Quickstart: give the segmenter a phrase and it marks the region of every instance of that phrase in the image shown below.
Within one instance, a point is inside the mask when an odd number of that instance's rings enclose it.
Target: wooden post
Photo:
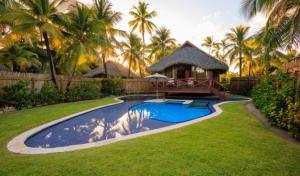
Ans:
[[[33,77],[31,80],[31,87],[32,93],[35,89],[35,81]]]
[[[296,88],[295,99],[296,101],[300,101],[300,72],[299,70],[297,77]]]

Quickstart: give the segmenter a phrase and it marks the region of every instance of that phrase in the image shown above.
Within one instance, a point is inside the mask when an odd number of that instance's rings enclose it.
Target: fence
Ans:
[[[243,78],[231,78],[230,82],[229,89],[231,93],[240,94],[246,94],[250,93],[251,89],[255,86],[260,83],[261,79],[262,78],[250,78],[247,77]]]
[[[46,83],[51,82],[51,78],[50,75],[46,74],[36,74],[28,73],[8,72],[0,72],[0,91],[3,87],[15,84],[17,81],[22,80],[26,80],[31,82],[30,87],[33,90],[40,90],[43,86]],[[124,87],[126,93],[131,93],[129,94],[138,93],[145,93],[152,92],[153,87],[150,82],[140,79],[124,79],[123,82],[123,89]],[[66,86],[68,82],[69,78],[68,76],[60,75],[57,76],[58,80],[58,86],[61,90],[65,90]],[[72,85],[77,84],[81,82],[92,81],[97,81],[101,82],[102,78],[91,78],[75,77],[72,81]]]

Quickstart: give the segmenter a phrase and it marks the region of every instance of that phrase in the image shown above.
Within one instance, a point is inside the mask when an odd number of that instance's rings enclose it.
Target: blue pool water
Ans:
[[[221,101],[217,100],[205,100],[205,102],[209,102],[209,107],[201,108],[192,108],[187,105],[183,105],[181,102],[171,103],[173,102],[165,103],[144,103],[144,100],[139,99],[137,100],[127,100],[122,103],[94,110],[54,125],[39,132],[28,138],[25,142],[26,145],[32,147],[51,148],[82,144],[90,143],[109,139],[146,131],[160,128],[191,120],[205,116],[213,112],[213,108],[210,106]]]
[[[129,111],[130,114],[138,114],[146,118],[162,121],[172,123],[178,123],[187,121],[191,120],[205,116],[209,114],[211,114],[212,110],[209,107],[199,108],[190,107],[189,105],[185,105],[179,102],[175,102],[177,103],[144,103],[131,107]]]

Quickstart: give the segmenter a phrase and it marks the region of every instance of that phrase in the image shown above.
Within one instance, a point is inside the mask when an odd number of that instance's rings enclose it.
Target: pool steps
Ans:
[[[192,103],[194,101],[192,100],[184,100],[170,99],[153,99],[151,100],[147,100],[143,102],[158,103],[163,103],[167,102],[172,103],[172,101],[177,102],[175,103],[181,102],[183,102],[181,103],[187,105]]]

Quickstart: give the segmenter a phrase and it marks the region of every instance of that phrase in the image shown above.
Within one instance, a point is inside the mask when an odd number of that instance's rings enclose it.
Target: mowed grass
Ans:
[[[71,152],[42,155],[21,155],[10,153],[6,148],[6,144],[15,136],[38,125],[42,124],[75,112],[104,104],[113,102],[113,98],[104,98],[104,99],[74,103],[56,105],[38,108],[11,113],[0,116],[0,176],[5,176],[9,175],[14,176],[42,176],[46,175],[53,176],[74,176],[78,175],[83,176],[114,175],[161,175],[165,176],[184,175],[218,175],[267,176],[265,175],[276,176],[293,175],[298,176],[300,172],[300,147],[281,138],[272,133],[257,121],[252,115],[247,112],[243,103],[229,103],[221,106],[224,111],[219,117],[201,122],[190,126],[162,133],[120,142],[101,147],[82,150]]]

